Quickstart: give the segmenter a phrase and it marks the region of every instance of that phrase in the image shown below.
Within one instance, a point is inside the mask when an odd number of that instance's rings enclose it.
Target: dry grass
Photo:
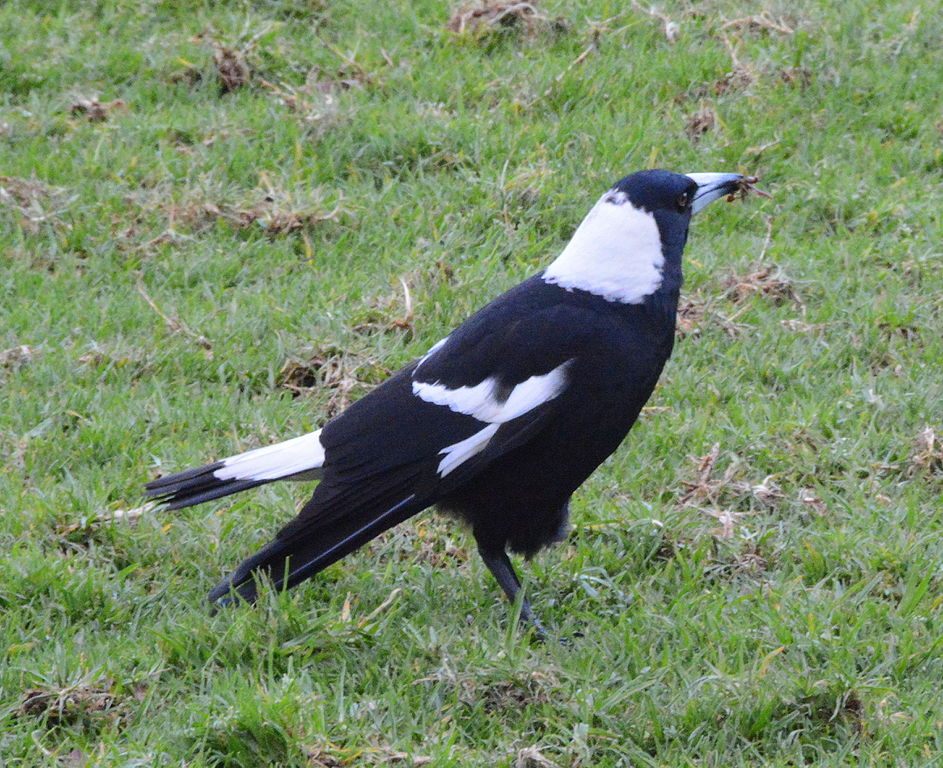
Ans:
[[[789,301],[802,305],[802,301],[795,289],[791,280],[781,269],[774,265],[763,265],[755,268],[743,275],[730,275],[725,279],[726,297],[736,305],[755,297],[762,297],[777,306]]]
[[[476,5],[462,7],[454,12],[446,25],[449,30],[457,34],[479,34],[483,31],[493,27],[512,28],[521,28],[532,31],[547,21],[546,17],[538,11],[536,2],[505,2],[501,0],[485,0]]]
[[[716,110],[712,106],[706,105],[700,108],[692,114],[688,115],[685,121],[685,131],[690,139],[696,143],[707,133],[713,131],[718,125],[718,116]]]
[[[103,102],[95,98],[90,99],[80,99],[73,103],[70,108],[71,114],[81,116],[90,122],[102,122],[108,119],[111,113],[117,110],[123,111],[127,111],[127,103],[121,99],[116,99],[111,101]]]
[[[908,474],[928,477],[939,476],[943,475],[943,438],[934,426],[927,425],[916,437],[909,461]]]

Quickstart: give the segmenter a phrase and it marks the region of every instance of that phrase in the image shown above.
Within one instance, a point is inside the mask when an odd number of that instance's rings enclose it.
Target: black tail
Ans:
[[[146,495],[157,500],[169,509],[180,509],[243,491],[273,481],[231,478],[221,480],[213,473],[225,465],[220,461],[197,468],[159,478],[146,484],[145,489]]]
[[[314,575],[385,531],[412,516],[428,506],[428,502],[418,501],[414,493],[398,502],[368,517],[362,509],[321,520],[306,507],[298,517],[282,529],[275,539],[258,552],[241,563],[232,575],[217,585],[209,594],[209,600],[221,606],[233,602],[233,593],[252,603],[257,597],[256,575],[267,575],[278,588],[287,589]]]
[[[173,510],[195,505],[278,480],[300,480],[315,479],[320,475],[325,459],[324,449],[320,442],[321,430],[288,440],[248,451],[219,461],[152,481],[145,486],[146,494],[157,499]]]

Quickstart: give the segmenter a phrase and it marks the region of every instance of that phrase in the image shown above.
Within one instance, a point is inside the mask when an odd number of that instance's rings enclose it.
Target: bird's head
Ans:
[[[687,235],[690,219],[710,203],[722,197],[737,193],[743,186],[747,177],[733,173],[702,173],[680,174],[658,169],[639,171],[625,177],[611,187],[609,195],[615,203],[629,203],[633,208],[651,215],[657,224],[663,244],[683,248]]]
[[[687,238],[691,217],[713,201],[749,188],[749,183],[756,180],[733,173],[703,173],[681,174],[652,168],[622,178],[604,194],[586,217],[563,252],[545,271],[544,280],[569,288],[580,288],[620,303],[638,304],[660,289],[676,292],[681,285],[681,257]]]

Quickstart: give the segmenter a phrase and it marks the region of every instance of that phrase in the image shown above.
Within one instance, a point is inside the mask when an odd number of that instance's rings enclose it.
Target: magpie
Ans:
[[[280,480],[321,480],[300,513],[210,592],[208,600],[217,605],[256,598],[260,575],[268,576],[277,588],[288,589],[317,573],[390,528],[432,505],[467,522],[481,557],[512,604],[520,599],[520,619],[543,635],[543,629],[523,593],[507,551],[528,556],[566,537],[570,496],[624,440],[654,388],[673,347],[684,249],[692,216],[718,198],[747,190],[754,179],[731,173],[679,173],[645,169],[622,178],[601,196],[560,254],[546,268],[492,301],[427,351],[317,431],[154,480],[146,485],[146,493],[172,509],[184,508]]]

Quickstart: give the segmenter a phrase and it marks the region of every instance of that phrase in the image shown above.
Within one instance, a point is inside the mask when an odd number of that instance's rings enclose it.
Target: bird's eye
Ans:
[[[684,213],[688,209],[690,202],[689,196],[687,192],[684,192],[678,197],[677,202],[677,208],[679,212]]]

